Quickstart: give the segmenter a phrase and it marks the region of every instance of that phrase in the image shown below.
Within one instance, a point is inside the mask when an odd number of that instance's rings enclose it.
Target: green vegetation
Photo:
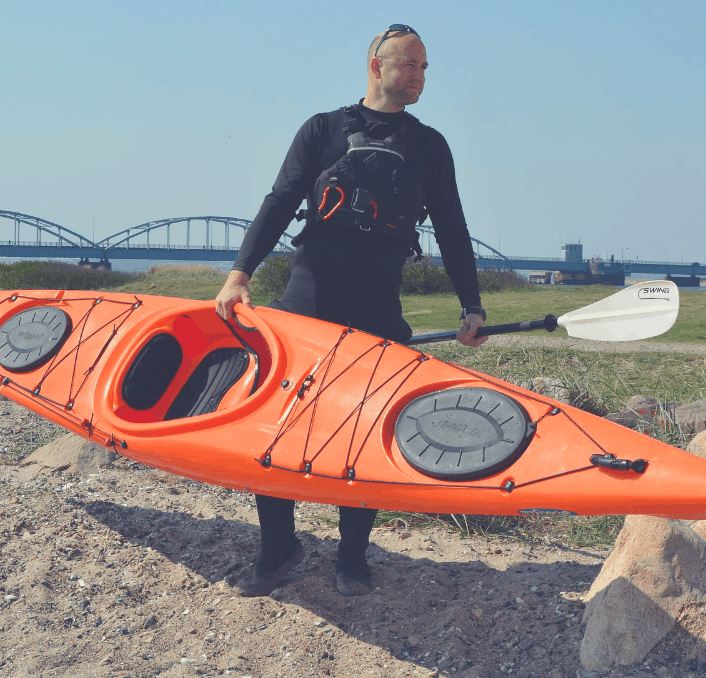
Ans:
[[[294,258],[293,254],[289,253],[270,257],[263,263],[252,277],[250,287],[253,303],[259,305],[267,305],[274,299],[281,299],[290,277]]]
[[[149,294],[159,296],[167,296],[201,300],[215,299],[225,280],[227,274],[213,266],[201,265],[184,265],[180,266],[151,266],[142,278],[112,287],[92,288],[97,289],[136,294]]]
[[[482,301],[488,315],[487,324],[501,324],[542,318],[548,314],[560,315],[591,304],[616,292],[617,288],[597,285],[576,287],[550,286],[534,286],[518,289],[510,289],[500,293],[483,293]],[[449,330],[458,328],[459,303],[454,294],[449,295],[411,296],[402,297],[404,317],[414,330]],[[647,340],[656,343],[688,343],[703,344],[706,340],[706,293],[698,291],[680,291],[680,314],[674,326],[666,334]],[[551,336],[567,337],[566,329],[559,328]],[[533,334],[541,335],[542,330]]]
[[[438,357],[517,384],[527,384],[533,377],[550,376],[561,380],[575,406],[600,414],[619,410],[630,396],[637,394],[656,396],[663,405],[672,402],[689,402],[706,397],[706,358],[701,355],[654,352],[607,353],[578,351],[565,347],[525,346],[518,334],[504,347],[485,346],[470,350],[458,344],[434,344],[423,348]],[[106,290],[199,299],[214,299],[227,274],[209,266],[175,266],[153,267],[143,274],[96,271],[65,265],[27,262],[0,266],[0,288],[7,290],[53,288]],[[491,538],[510,538],[529,543],[566,543],[579,546],[611,545],[622,525],[623,517],[499,516],[436,516],[380,511],[377,526],[420,528],[442,525],[465,536],[473,535]],[[514,284],[512,277],[490,272],[486,279],[483,300],[490,325],[542,318],[549,313],[557,315],[585,306],[616,292],[615,288],[600,286],[572,287],[511,287],[502,292],[490,290]],[[405,317],[413,329],[444,331],[458,328],[459,301],[453,293],[436,294],[405,294],[402,299]],[[667,333],[650,341],[705,344],[706,340],[706,292],[681,292],[681,310],[676,325]],[[291,269],[291,257],[271,257],[252,279],[253,302],[262,306],[281,296]],[[651,429],[647,433],[683,448],[689,441],[680,429],[672,427]],[[419,264],[407,266],[406,280],[413,282],[425,271]],[[429,280],[439,282],[439,269],[426,268]],[[567,336],[561,328],[553,336]]]
[[[459,364],[516,384],[526,384],[536,377],[549,376],[557,378],[568,391],[576,405],[599,414],[618,411],[629,397],[636,394],[653,396],[664,402],[688,402],[706,397],[706,358],[702,355],[654,352],[615,353],[572,350],[566,347],[524,346],[518,336],[506,347],[481,346],[477,349],[467,349],[456,342],[442,345],[429,345],[424,349],[441,359]]]
[[[7,290],[54,289],[78,290],[102,289],[137,281],[145,277],[142,273],[129,273],[84,267],[65,263],[25,261],[11,264],[0,264],[0,289]]]
[[[429,258],[425,257],[419,262],[407,261],[404,266],[400,291],[402,295],[453,295],[453,286],[444,269],[437,265]],[[254,300],[261,305],[268,305],[272,299],[281,299],[290,276],[293,263],[293,254],[284,254],[268,258],[253,276],[251,283],[251,292]],[[526,279],[511,271],[481,270],[479,274],[479,285],[482,293],[524,288],[530,289]]]
[[[612,546],[624,522],[624,516],[520,516],[483,516],[427,514],[408,513],[380,510],[376,519],[375,527],[401,528],[407,530],[418,529],[441,528],[460,534],[461,538],[479,537],[491,541],[499,539],[508,539],[527,544],[539,544],[543,545],[566,544],[579,547],[591,547],[596,548]],[[325,521],[332,525],[336,522],[329,518]]]

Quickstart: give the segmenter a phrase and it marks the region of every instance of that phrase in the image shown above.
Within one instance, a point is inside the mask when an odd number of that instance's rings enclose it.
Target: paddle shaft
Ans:
[[[476,333],[477,337],[537,330],[538,329],[544,329],[550,332],[554,331],[557,327],[557,317],[553,315],[547,315],[544,319],[540,320],[526,321],[522,322],[480,327]],[[425,335],[419,335],[411,338],[407,343],[409,345],[442,342],[440,341],[448,341],[456,338],[456,331]]]

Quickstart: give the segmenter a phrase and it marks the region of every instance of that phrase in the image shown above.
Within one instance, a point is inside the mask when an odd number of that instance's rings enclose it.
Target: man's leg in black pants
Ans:
[[[341,536],[336,567],[336,578],[337,590],[344,595],[353,596],[369,593],[372,587],[370,578],[371,570],[367,563],[365,552],[369,545],[369,538],[377,513],[377,509],[345,507],[339,507],[340,516],[339,529]]]
[[[295,537],[294,520],[294,501],[261,495],[256,495],[256,501],[260,523],[261,539],[261,547],[255,562],[255,568],[253,574],[239,581],[235,586],[243,596],[266,596],[275,589],[287,573],[303,560],[303,548],[301,542]]]

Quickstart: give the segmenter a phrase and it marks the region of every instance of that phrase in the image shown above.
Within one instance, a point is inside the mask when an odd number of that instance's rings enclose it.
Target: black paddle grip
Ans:
[[[551,332],[555,330],[558,325],[556,316],[552,315],[548,315],[542,320],[538,320],[492,326],[484,326],[479,328],[476,333],[477,337],[517,332],[529,331],[537,329],[545,329]],[[453,340],[456,336],[456,331],[426,335],[418,335],[411,338],[406,343],[409,345],[433,343]]]
[[[479,328],[476,333],[476,337],[528,331],[539,329],[545,329],[550,332],[554,331],[558,326],[557,321],[557,317],[553,315],[547,315],[544,319],[491,326],[484,326]]]

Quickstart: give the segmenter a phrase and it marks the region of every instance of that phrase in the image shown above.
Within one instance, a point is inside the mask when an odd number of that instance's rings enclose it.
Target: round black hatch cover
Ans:
[[[26,371],[42,365],[56,353],[64,342],[70,332],[70,318],[63,310],[53,307],[40,306],[27,309],[18,313],[4,323],[0,328],[0,366],[12,371]]]
[[[406,406],[397,419],[395,433],[402,454],[409,464],[424,474],[441,479],[466,480],[489,476],[509,466],[523,453],[531,439],[533,428],[526,411],[518,402],[503,394],[486,388],[467,387],[439,391],[419,397]]]

